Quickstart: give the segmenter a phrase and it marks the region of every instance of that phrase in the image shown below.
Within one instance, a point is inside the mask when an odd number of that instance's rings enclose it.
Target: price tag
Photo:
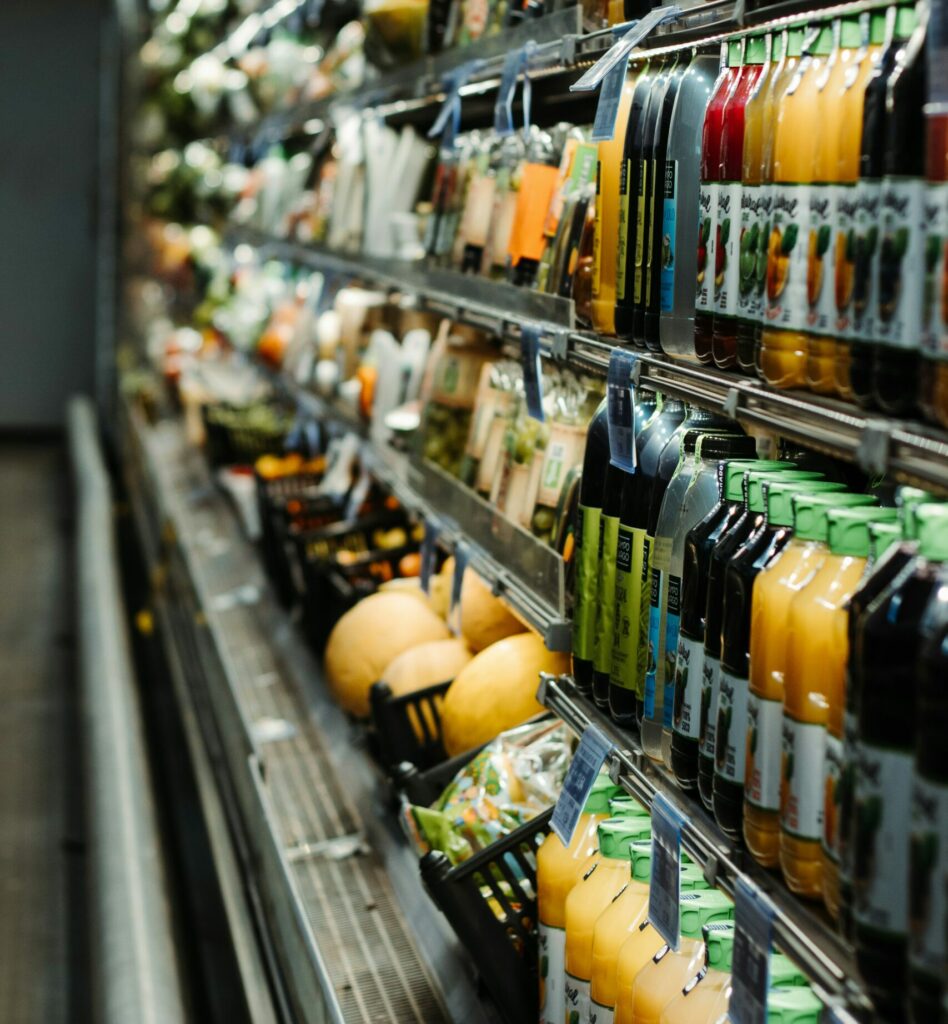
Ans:
[[[634,395],[631,383],[631,375],[636,356],[626,350],[614,348],[611,354],[607,378],[607,418],[610,448],[610,463],[616,467],[630,473],[635,472],[637,465],[634,430]]]
[[[448,623],[455,635],[460,635],[461,598],[464,574],[468,564],[470,553],[468,546],[463,542],[457,542],[454,552],[455,563],[449,609]]]
[[[541,422],[544,420],[542,382],[542,371],[540,358],[539,329],[534,325],[525,325],[521,332],[521,352],[524,386],[528,415]]]
[[[595,142],[613,140],[622,93],[626,78],[627,61],[617,64],[608,72],[601,84],[591,138]]]
[[[448,149],[453,148],[456,136],[460,128],[461,110],[461,99],[460,90],[474,73],[479,70],[483,63],[480,59],[464,63],[445,76],[444,83],[446,98],[434,122],[428,132],[428,138],[442,137],[441,147]]]
[[[421,551],[421,562],[420,581],[423,592],[427,594],[430,592],[430,580],[434,571],[438,538],[440,534],[440,525],[428,518],[425,523],[425,531]]]
[[[346,505],[345,520],[355,520],[358,516],[359,510],[368,496],[372,481],[371,476],[366,468],[362,467],[356,483],[350,492]]]
[[[671,949],[677,953],[680,946],[680,875],[682,814],[661,794],[657,794],[652,803],[651,811],[652,829],[652,852],[648,920]]]
[[[729,1009],[732,1024],[766,1024],[770,958],[772,942],[774,907],[756,886],[742,878],[737,878],[735,886],[735,937],[732,968],[733,988]]]
[[[530,81],[526,73],[529,64],[529,60],[536,48],[535,42],[531,39],[521,48],[508,53],[503,66],[494,115],[494,130],[497,135],[503,137],[511,135],[514,131],[513,104],[518,79],[521,73],[525,74],[523,95],[525,126],[529,126]]]
[[[620,36],[603,56],[574,83],[570,87],[571,92],[594,91],[617,64],[625,68],[630,52],[660,24],[677,19],[681,14],[681,8],[675,6],[653,8],[643,19],[615,27],[612,32],[614,37]]]
[[[594,782],[608,754],[613,748],[613,744],[595,726],[589,725],[585,730],[566,775],[551,821],[551,828],[565,845],[569,845],[581,814]]]

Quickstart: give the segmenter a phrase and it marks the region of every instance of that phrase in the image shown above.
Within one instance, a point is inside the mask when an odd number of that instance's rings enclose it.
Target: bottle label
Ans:
[[[854,312],[853,308],[857,245],[856,241],[858,188],[853,184],[838,185],[836,209],[836,232],[833,244],[834,262],[835,335],[849,339],[854,333]]]
[[[841,885],[851,882],[853,870],[852,819],[855,779],[855,764],[858,753],[858,717],[853,709],[847,708],[844,713],[844,734],[842,758],[842,768],[839,785],[840,803],[839,820],[837,826],[837,845],[839,878]],[[847,689],[850,695],[852,690],[847,681]]]
[[[639,161],[639,173],[640,177],[638,190],[636,194],[636,225],[634,291],[633,295],[635,303],[642,303],[644,299],[645,271],[646,262],[645,241],[646,200],[651,162],[643,159]]]
[[[709,313],[713,311],[717,197],[718,184],[714,182],[701,182],[698,209],[698,237],[696,299],[696,311]]]
[[[637,678],[637,650],[641,594],[641,579],[643,550],[645,534],[642,530],[634,530],[620,523],[617,545],[615,591],[614,631],[610,683],[626,689],[635,689]]]
[[[738,256],[738,227],[740,218],[742,185],[738,182],[721,182],[717,188],[716,207],[714,277],[714,298],[713,307],[716,315],[732,317],[737,315],[740,289],[740,268]]]
[[[602,1005],[591,999],[590,1002],[589,1024],[613,1024],[615,1017],[615,1011],[614,1007],[607,1007]]]
[[[841,786],[843,762],[843,745],[840,739],[827,732],[825,750],[823,792],[823,832],[821,842],[822,851],[831,862],[838,865],[839,861],[839,827],[842,791]]]
[[[650,304],[653,291],[652,286],[656,225],[652,216],[649,225],[649,236],[645,240],[645,250],[644,254],[645,270],[644,286],[642,300],[645,304]],[[658,163],[654,159],[650,162],[649,179],[653,193],[657,187],[664,187],[658,181]],[[648,210],[652,205],[652,197],[648,197],[646,205]],[[657,266],[654,271],[658,273]]]
[[[665,536],[653,539],[651,546],[651,568],[649,606],[647,668],[644,715],[653,722],[663,716],[664,700],[664,679],[663,650],[662,613],[671,555],[672,539]]]
[[[564,988],[565,994],[565,1001],[564,1024],[581,1024],[588,1021],[590,1005],[590,981],[578,978],[566,971]]]
[[[677,657],[680,622],[681,577],[669,573],[667,579],[667,590],[665,604],[664,643],[663,651],[664,663],[664,708],[663,727],[671,730],[674,706],[677,671]]]
[[[539,504],[553,508],[558,504],[566,475],[572,469],[582,463],[586,438],[586,427],[570,424],[553,422],[550,427],[550,434],[543,457],[537,497]]]
[[[718,706],[715,735],[715,774],[731,782],[743,784],[745,774],[749,681],[721,668],[720,673]]]
[[[599,570],[599,544],[601,509],[580,505],[578,511],[576,537],[576,595],[573,616],[573,655],[581,660],[590,661],[594,653],[595,617]]]
[[[598,161],[596,172],[596,184],[594,216],[593,254],[591,287],[593,298],[598,297],[600,290],[602,240],[603,198],[601,192],[601,178],[602,164]]]
[[[796,330],[805,330],[808,310],[807,293],[808,246],[807,241],[810,185],[781,183],[774,186],[773,201],[766,276],[766,292],[767,300],[766,323],[774,327]]]
[[[784,714],[782,725],[781,801],[781,829],[796,839],[819,842],[822,835],[822,798],[823,766],[826,730],[823,725],[800,722]]]
[[[879,182],[869,179],[860,179],[856,186],[855,211],[854,256],[852,299],[852,337],[861,341],[870,341],[874,339],[874,324],[878,284],[877,252],[879,248],[880,190]]]
[[[764,306],[763,301],[767,259],[767,240],[770,226],[771,186],[743,185],[741,191],[740,227],[738,246],[739,278],[738,317],[750,322],[759,322],[762,318]]]
[[[943,977],[945,957],[947,952],[945,923],[948,912],[948,894],[945,881],[948,876],[948,785],[935,783],[916,774],[914,780],[911,817],[909,894],[910,960],[917,970],[939,978]]]
[[[878,301],[876,309],[876,335],[879,342],[904,349],[918,349],[922,333],[924,280],[919,272],[925,265],[925,182],[914,178],[895,179],[885,178],[882,187],[881,237],[878,258]]]
[[[538,927],[539,971],[539,1024],[562,1024],[565,1017],[565,930],[547,925],[540,921]]]
[[[928,183],[926,190],[924,222],[926,226],[923,304],[923,322],[922,343],[924,352],[931,358],[948,359],[948,283],[945,279],[946,271],[945,249],[948,242],[948,183]]]
[[[834,289],[835,275],[835,251],[833,247],[833,229],[836,219],[839,186],[831,185],[812,185],[809,189],[809,227],[807,245],[807,324],[810,329],[821,334],[829,334],[835,330],[836,308]]]
[[[854,816],[855,821],[853,890],[855,919],[864,927],[891,936],[906,936],[908,922],[907,879],[913,760],[911,754],[871,746],[863,742],[860,746],[856,766]]]
[[[648,655],[650,594],[653,539],[644,530],[636,529],[634,533],[641,534],[643,547],[642,566],[640,580],[640,593],[636,674],[636,692],[639,700],[644,703]]]
[[[674,296],[676,261],[676,233],[678,173],[677,161],[668,160],[665,162],[664,177],[662,237],[661,244],[660,311],[671,312],[674,307]]]
[[[602,544],[600,553],[596,628],[593,661],[595,672],[608,674],[611,670],[615,591],[616,553],[618,540],[619,520],[618,516],[609,516],[602,514],[601,521]]]
[[[751,691],[748,697],[748,726],[745,776],[746,780],[745,796],[749,804],[764,811],[780,812],[781,731],[783,714],[783,701],[763,698]]]
[[[616,279],[616,296],[619,301],[625,300],[627,283],[626,262],[628,254],[628,248],[630,228],[629,218],[631,207],[629,191],[629,187],[631,176],[631,160],[624,160],[620,168],[620,184]]]
[[[673,706],[673,729],[678,735],[690,739],[698,739],[700,732],[700,716],[703,690],[702,686],[704,658],[704,649],[703,642],[679,635],[675,675]]]
[[[699,754],[707,759],[713,759],[715,752],[715,731],[718,709],[720,673],[720,663],[718,659],[708,656],[706,651],[702,669],[702,688],[699,725]]]

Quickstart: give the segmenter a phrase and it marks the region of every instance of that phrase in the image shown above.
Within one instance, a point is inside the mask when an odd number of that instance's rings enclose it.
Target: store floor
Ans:
[[[81,785],[77,677],[73,669],[74,643],[72,619],[68,468],[64,449],[58,444],[0,440],[0,731],[0,1003],[4,1024],[79,1022],[86,1020],[84,979],[88,973],[78,961],[85,932],[81,907],[84,871],[81,826]]]

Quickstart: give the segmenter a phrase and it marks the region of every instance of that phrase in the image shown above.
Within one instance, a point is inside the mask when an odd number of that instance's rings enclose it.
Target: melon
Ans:
[[[460,629],[469,646],[476,652],[482,651],[500,640],[525,631],[525,626],[506,606],[502,601],[491,593],[490,589],[472,569],[466,569],[462,583]]]
[[[490,741],[501,732],[518,725],[543,710],[536,700],[540,672],[559,674],[567,672],[569,667],[569,655],[547,651],[540,636],[528,632],[502,639],[480,652],[460,671],[446,694],[441,713],[444,747],[449,756],[454,756]]]
[[[410,648],[433,641],[451,639],[451,634],[445,622],[423,602],[414,596],[396,591],[376,593],[362,600],[340,618],[332,630],[326,645],[324,661],[326,675],[330,690],[343,708],[355,717],[367,717],[369,713],[369,691],[395,657]]]

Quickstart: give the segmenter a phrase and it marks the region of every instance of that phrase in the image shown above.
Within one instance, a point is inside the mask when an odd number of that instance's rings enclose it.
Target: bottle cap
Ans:
[[[850,49],[856,49],[861,45],[862,39],[862,33],[860,25],[860,17],[857,15],[843,17],[840,21],[840,35],[839,44],[841,48]]]
[[[607,772],[600,772],[594,781],[584,807],[584,813],[591,814],[609,814],[611,798],[623,792],[621,788],[612,782]]]
[[[771,62],[776,63],[781,59],[784,49],[784,33],[779,31],[772,33],[771,48]]]
[[[743,499],[743,476],[746,471],[751,470],[787,471],[795,468],[795,463],[776,460],[741,459],[727,462],[724,473],[724,498],[729,501],[739,501]]]
[[[638,840],[631,843],[629,848],[630,852],[629,857],[631,864],[631,875],[633,880],[646,883],[650,881],[651,870],[652,844],[650,839]]]
[[[706,952],[705,957],[706,965],[711,969],[727,973],[731,971],[732,958],[735,930],[733,922],[717,922],[705,926],[702,930]]]
[[[638,816],[649,815],[647,809],[635,798],[618,787],[614,787],[616,792],[608,800],[608,808],[610,816],[615,817],[630,815]]]
[[[631,859],[631,847],[633,843],[649,839],[651,834],[651,823],[649,818],[630,815],[617,818],[611,818],[599,823],[598,830],[599,850],[603,857],[611,859]]]
[[[880,46],[885,42],[886,19],[886,13],[885,9],[881,9],[872,12],[870,23],[870,44]]]
[[[745,49],[744,60],[745,65],[759,65],[764,63],[767,58],[767,42],[766,35],[752,36],[747,41]]]
[[[821,26],[810,49],[811,54],[819,56],[825,56],[830,54],[833,49],[833,27],[831,23]]]
[[[771,955],[769,971],[769,984],[771,988],[777,987],[804,986],[808,984],[806,976],[788,957],[781,953],[773,952]]]
[[[699,439],[704,435],[705,431],[700,428],[693,428],[685,431],[682,436],[680,449],[682,454],[686,455],[690,455],[695,453]]]
[[[802,53],[805,31],[804,27],[789,28],[786,41],[788,57],[799,57]]]
[[[681,934],[683,938],[702,939],[703,927],[716,923],[725,923],[733,920],[734,908],[733,902],[720,890],[710,889],[702,892],[683,893],[680,900],[680,910]]]
[[[823,1007],[819,999],[808,986],[772,988],[768,993],[767,1002],[767,1024],[818,1024]]]
[[[870,539],[870,554],[873,559],[877,560],[881,558],[889,548],[903,539],[903,528],[901,522],[871,522],[869,527]]]
[[[693,863],[682,863],[680,870],[680,888],[682,892],[696,892],[711,889],[704,877],[703,870],[697,865]]]
[[[926,559],[933,561],[941,561],[948,560],[948,504],[928,504],[917,507],[915,513],[918,524],[919,554]]]
[[[777,526],[793,526],[792,498],[794,494],[805,493],[838,493],[844,490],[844,484],[828,480],[790,481],[784,482],[779,477],[765,481],[766,506],[768,523]]]
[[[727,66],[732,68],[741,66],[743,60],[744,40],[735,40],[728,43],[728,47]]]
[[[929,492],[919,488],[905,486],[900,488],[896,496],[896,504],[901,511],[903,519],[903,528],[907,539],[916,540],[918,536],[914,513],[916,508],[920,505],[937,501],[935,496]]]
[[[895,508],[857,507],[853,508],[832,508],[827,509],[828,541],[831,553],[839,556],[868,558],[870,551],[870,536],[869,527],[872,522],[895,521],[898,514]]]
[[[751,458],[756,450],[756,443],[753,438],[742,435],[730,434],[703,434],[698,441],[696,451],[699,458],[706,460],[716,460],[746,456]]]
[[[909,4],[904,6],[898,6],[897,11],[895,25],[895,39],[902,41],[907,40],[913,33],[917,22],[916,13],[914,5]]]
[[[792,497],[793,512],[793,523],[795,538],[804,540],[826,541],[828,528],[826,515],[828,508],[836,508],[869,505],[875,505],[875,498],[870,495],[854,494],[844,492],[823,494],[800,494]]]
[[[759,513],[765,511],[765,505],[763,491],[763,484],[769,480],[778,479],[789,481],[813,481],[823,479],[823,474],[813,470],[794,470],[774,472],[770,471],[750,471],[745,473],[745,495],[747,506],[751,511]]]

